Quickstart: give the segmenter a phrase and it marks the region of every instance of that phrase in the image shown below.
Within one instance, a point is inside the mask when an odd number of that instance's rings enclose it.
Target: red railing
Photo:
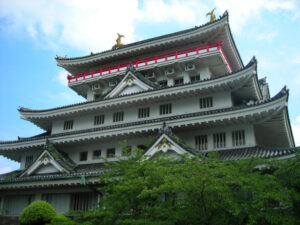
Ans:
[[[75,74],[74,76],[68,75],[67,77],[69,84],[73,80],[72,82],[80,80],[84,80],[87,78],[93,78],[96,76],[110,75],[110,74],[118,72],[125,71],[129,66],[131,64],[135,65],[136,68],[157,64],[161,62],[166,62],[176,60],[180,58],[188,57],[191,55],[197,55],[201,54],[205,49],[204,53],[210,52],[211,48],[215,48],[220,51],[224,58],[231,72],[232,69],[225,54],[224,53],[222,47],[223,43],[218,41],[217,42],[205,45],[190,48],[176,51],[145,58],[143,58],[129,62],[124,63],[106,67],[95,70],[82,73]]]

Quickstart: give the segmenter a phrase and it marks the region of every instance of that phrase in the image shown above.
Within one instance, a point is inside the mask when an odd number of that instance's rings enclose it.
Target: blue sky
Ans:
[[[290,89],[289,112],[297,145],[300,145],[300,41],[300,2],[295,0],[246,0],[242,1],[234,0],[207,0],[199,1],[191,0],[177,1],[149,0],[145,1],[131,0],[122,1],[70,0],[66,1],[56,0],[26,0],[2,0],[0,6],[0,140],[15,140],[17,136],[26,137],[44,132],[34,125],[21,119],[17,109],[20,106],[36,109],[45,109],[85,101],[66,86],[66,72],[61,68],[57,67],[54,59],[56,55],[80,56],[109,49],[114,45],[117,32],[125,35],[123,43],[129,43],[200,25],[209,21],[204,15],[216,6],[216,16],[222,15],[225,10],[229,10],[229,19],[236,44],[245,65],[255,55],[258,61],[258,78],[266,77],[270,87],[271,95],[276,94],[285,84]],[[18,168],[19,164],[0,156],[0,174]]]

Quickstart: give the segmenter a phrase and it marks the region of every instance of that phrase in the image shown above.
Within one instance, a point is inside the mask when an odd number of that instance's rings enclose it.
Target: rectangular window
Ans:
[[[199,135],[201,136],[196,136],[195,138],[195,142],[196,150],[207,150],[208,146],[208,144],[207,146],[208,140],[207,135]]]
[[[161,86],[159,87],[167,87],[168,86],[167,81],[168,80],[162,80],[164,81],[160,81],[157,83]]]
[[[126,148],[124,149],[122,149],[122,156],[130,156],[132,152],[132,147],[130,146],[126,146]]]
[[[117,112],[113,113],[113,122],[119,122],[124,120],[124,112]]]
[[[101,155],[101,150],[94,150],[93,153],[93,159],[100,159]]]
[[[224,133],[215,133],[217,134],[213,134],[214,149],[215,148],[222,148],[226,147],[226,134]]]
[[[104,115],[98,115],[94,117],[94,125],[97,125],[104,124]]]
[[[205,98],[200,98],[200,108],[208,108],[213,107],[213,97],[203,97]]]
[[[83,161],[87,161],[88,152],[80,152],[80,159],[78,160]]]
[[[68,130],[73,129],[73,120],[67,120],[69,121],[64,121],[64,130]]]
[[[144,108],[139,108],[138,111],[138,118],[145,118],[150,116],[150,108],[148,107]]]
[[[109,148],[111,149],[107,149],[107,155],[106,153],[107,158],[111,158],[115,157],[115,148]]]
[[[172,112],[172,104],[164,104],[160,105],[160,115],[171,114]]]
[[[246,144],[245,141],[245,134],[244,130],[240,130],[236,131],[233,131],[232,134],[232,142],[233,146],[242,146]]]
[[[98,199],[98,195],[96,193],[90,192],[80,192],[78,193],[72,193],[71,196],[70,206],[70,210],[81,211],[85,211],[92,210],[97,208]]]
[[[33,156],[26,156],[25,163],[25,168],[28,168],[33,162]]]
[[[200,75],[194,75],[196,76],[191,76],[190,78],[191,82],[195,82],[200,80]]]
[[[174,80],[174,85],[178,85],[183,84],[183,78],[179,78]]]

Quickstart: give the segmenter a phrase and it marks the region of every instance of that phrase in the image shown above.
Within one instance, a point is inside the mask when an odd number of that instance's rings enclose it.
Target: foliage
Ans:
[[[42,225],[48,223],[55,217],[56,213],[56,212],[52,206],[48,203],[44,201],[35,201],[26,207],[22,212],[19,218],[20,224],[23,225]]]
[[[55,216],[48,225],[75,225],[75,222],[74,222],[69,218],[65,216],[60,214],[56,214]]]
[[[223,225],[230,224],[261,224],[265,225],[272,224],[296,224],[299,220],[299,185],[300,164],[299,157],[288,160],[272,160],[252,159],[228,162],[218,160],[217,155],[213,154],[206,158],[198,157],[190,158],[186,156],[175,158],[165,157],[161,155],[151,160],[145,160],[140,150],[136,150],[128,160],[121,160],[117,163],[109,163],[110,170],[105,171],[99,180],[103,186],[100,190],[105,193],[100,205],[99,210],[82,214],[77,218],[78,222],[88,221],[94,224],[126,224],[169,225],[178,224],[182,225],[205,224]]]

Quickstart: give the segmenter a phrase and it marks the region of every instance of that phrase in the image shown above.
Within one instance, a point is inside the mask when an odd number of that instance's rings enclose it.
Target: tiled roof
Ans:
[[[245,159],[253,157],[262,158],[271,158],[287,156],[294,154],[297,152],[297,147],[293,148],[281,148],[269,147],[256,146],[252,147],[247,147],[234,149],[218,150],[218,155],[221,160],[236,160]],[[210,152],[205,152],[204,155],[206,155]]]
[[[105,168],[104,163],[96,163],[94,164],[78,165],[75,169],[73,173],[69,174],[49,174],[37,175],[25,177],[16,177],[11,175],[15,174],[19,174],[23,172],[23,170],[17,170],[6,174],[0,175],[0,184],[11,183],[28,182],[37,181],[56,180],[65,179],[80,178],[84,175],[86,177],[91,177],[100,176]],[[238,160],[245,159],[253,157],[266,158],[274,158],[279,157],[290,156],[297,153],[297,148],[280,148],[270,147],[254,146],[252,147],[246,147],[233,149],[219,150],[214,152],[218,152],[219,158],[222,160]],[[201,153],[205,156],[211,151],[202,151]],[[195,154],[194,150],[191,154]]]
[[[287,90],[285,86],[278,94],[271,98],[262,101],[256,102],[250,105],[245,104],[238,106],[219,109],[210,110],[184,114],[165,117],[153,119],[138,121],[120,124],[100,127],[81,130],[54,134],[47,137],[48,138],[56,137],[65,136],[76,134],[93,132],[98,131],[114,129],[133,126],[143,124],[147,124],[156,122],[160,122],[179,119],[184,118],[188,118],[198,116],[209,115],[226,112],[235,111],[247,108],[255,107],[256,106],[265,104],[278,99],[287,95],[288,95],[288,88]],[[41,137],[37,138],[33,138],[29,138],[16,141],[0,141],[0,144],[5,144],[21,142],[35,140],[45,139],[45,137]]]

